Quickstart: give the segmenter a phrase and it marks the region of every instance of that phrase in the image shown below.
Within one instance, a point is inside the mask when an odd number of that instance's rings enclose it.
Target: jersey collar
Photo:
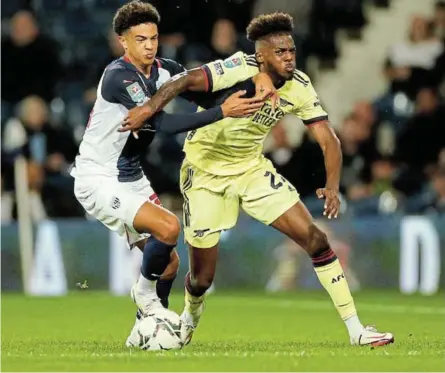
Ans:
[[[157,80],[159,76],[159,72],[158,71],[161,66],[160,62],[156,57],[150,71],[150,77],[147,79],[136,67],[125,54],[124,56],[120,57],[120,60],[130,69],[136,72],[142,77],[146,80],[151,81],[155,81]]]

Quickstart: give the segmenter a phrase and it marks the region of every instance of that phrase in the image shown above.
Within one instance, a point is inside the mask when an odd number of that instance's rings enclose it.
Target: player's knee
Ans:
[[[211,286],[213,281],[213,274],[206,274],[204,275],[200,275],[195,278],[191,278],[191,284],[193,289],[193,293],[201,295],[205,293]]]
[[[181,226],[178,218],[172,214],[168,214],[164,219],[162,228],[158,234],[157,238],[161,241],[165,243],[172,244],[176,244],[180,233]]]
[[[329,244],[328,239],[326,234],[322,231],[313,223],[309,228],[309,232],[307,246],[307,250],[308,254],[312,256],[320,252],[329,248]]]

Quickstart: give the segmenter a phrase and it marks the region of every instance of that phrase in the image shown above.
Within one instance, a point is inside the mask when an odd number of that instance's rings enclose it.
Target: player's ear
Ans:
[[[120,43],[126,52],[127,50],[127,44],[126,40],[124,36],[120,35],[119,37],[118,35],[118,39]]]
[[[257,62],[261,64],[262,63],[264,63],[264,57],[262,52],[256,52],[255,54]]]

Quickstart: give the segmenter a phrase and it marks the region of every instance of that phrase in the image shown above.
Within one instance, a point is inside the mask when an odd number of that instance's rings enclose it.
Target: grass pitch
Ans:
[[[349,346],[347,332],[325,292],[272,295],[245,292],[231,293],[219,292],[209,297],[205,314],[191,344],[181,351],[151,352],[125,349],[124,342],[133,324],[135,307],[128,297],[112,297],[105,293],[85,290],[61,298],[32,298],[19,295],[2,295],[2,371],[233,371],[445,371],[445,298],[443,293],[435,297],[403,296],[396,293],[378,292],[359,293],[355,298],[362,322],[376,325],[380,330],[394,332],[396,339],[395,345],[378,348]],[[172,308],[179,312],[182,306],[182,294],[172,296]]]

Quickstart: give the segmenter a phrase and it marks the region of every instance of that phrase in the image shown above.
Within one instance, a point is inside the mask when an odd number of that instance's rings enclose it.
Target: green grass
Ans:
[[[134,321],[134,306],[129,298],[112,297],[107,294],[85,290],[63,298],[33,298],[16,295],[2,295],[2,371],[9,371],[388,371],[443,371],[445,367],[445,298],[443,293],[434,297],[405,297],[395,293],[360,293],[355,297],[362,322],[376,324],[380,330],[393,332],[396,337],[396,344],[379,348],[349,346],[346,330],[324,292],[269,295],[258,293],[217,293],[209,297],[206,312],[191,344],[181,351],[153,352],[126,349],[123,344]],[[172,308],[179,312],[182,304],[182,295],[176,294],[172,299]]]

